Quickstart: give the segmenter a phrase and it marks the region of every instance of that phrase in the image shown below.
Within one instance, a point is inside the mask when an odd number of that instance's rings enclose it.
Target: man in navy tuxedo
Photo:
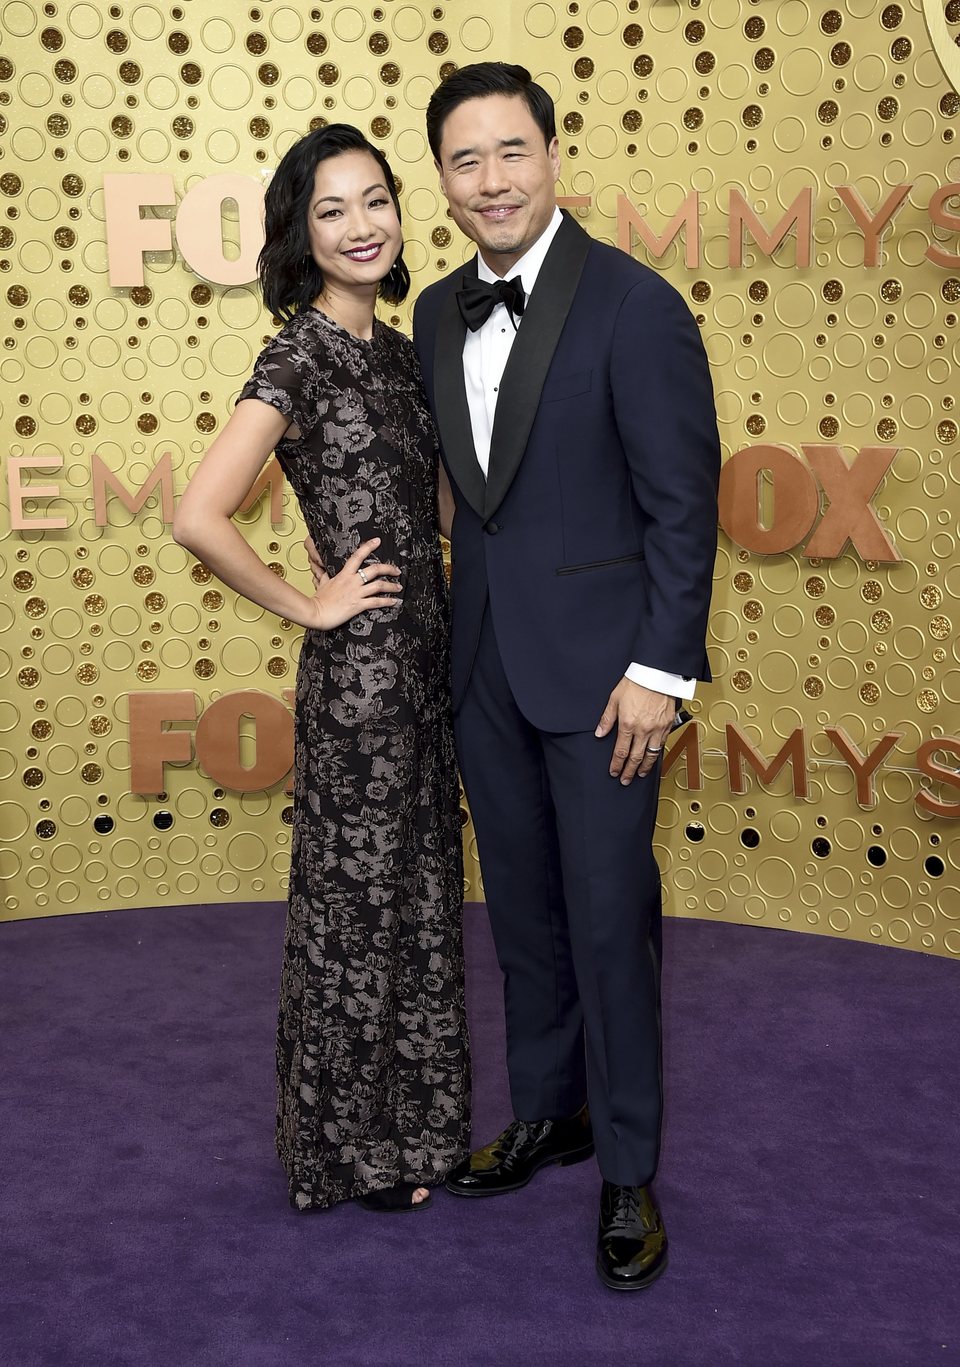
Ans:
[[[520,1189],[547,1163],[575,1163],[596,1153],[603,1179],[596,1267],[606,1286],[639,1290],[666,1266],[667,1237],[650,1185],[657,1166],[662,1107],[660,1029],[661,891],[652,845],[662,750],[682,700],[710,675],[704,646],[715,552],[719,445],[711,380],[696,324],[680,295],[657,273],[588,235],[555,204],[560,164],[552,100],[523,67],[483,62],[455,71],[433,94],[426,127],[452,217],[480,252],[419,296],[413,333],[437,425],[452,498],[452,675],[459,757],[477,838],[487,904],[504,981],[513,1123],[449,1175],[447,1190],[467,1198]]]

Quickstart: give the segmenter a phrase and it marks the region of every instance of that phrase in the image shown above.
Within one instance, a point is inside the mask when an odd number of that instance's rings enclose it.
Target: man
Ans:
[[[560,164],[552,101],[522,67],[484,62],[457,70],[436,90],[427,112],[428,135],[453,220],[480,250],[467,266],[426,289],[415,306],[414,333],[452,493],[452,681],[459,761],[472,813],[495,944],[504,976],[508,1066],[515,1121],[450,1175],[446,1189],[465,1198],[517,1191],[548,1163],[572,1164],[597,1154],[602,1182],[596,1268],[606,1286],[630,1291],[649,1285],[666,1266],[667,1238],[650,1185],[657,1166],[661,1112],[659,989],[661,936],[660,878],[652,850],[661,753],[681,699],[693,696],[695,678],[710,679],[704,644],[715,550],[719,447],[709,370],[695,323],[679,294],[653,271],[591,238],[555,204]]]

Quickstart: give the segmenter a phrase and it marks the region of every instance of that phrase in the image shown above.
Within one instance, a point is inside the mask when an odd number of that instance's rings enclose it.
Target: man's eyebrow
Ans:
[[[343,197],[334,196],[323,196],[314,201],[314,204],[325,203],[329,202],[339,204],[344,203]],[[386,192],[386,186],[378,182],[362,191],[362,196],[365,197],[377,189],[382,189]]]
[[[527,147],[527,141],[524,137],[519,136],[512,138],[499,140],[497,144],[498,149],[514,147]],[[458,149],[452,153],[450,159],[452,163],[467,156],[476,155],[479,149],[469,147]]]

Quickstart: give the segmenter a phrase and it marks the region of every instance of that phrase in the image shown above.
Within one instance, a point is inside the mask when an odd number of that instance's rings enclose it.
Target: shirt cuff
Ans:
[[[690,700],[695,696],[696,679],[668,673],[633,662],[625,671],[625,677],[635,683],[654,691],[685,700]]]

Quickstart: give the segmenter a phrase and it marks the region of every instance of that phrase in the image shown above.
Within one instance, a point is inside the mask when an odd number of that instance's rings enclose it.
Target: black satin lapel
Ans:
[[[466,330],[457,305],[455,288],[450,287],[442,304],[437,328],[434,359],[434,408],[441,444],[451,472],[461,492],[479,516],[483,515],[486,486],[475,448],[464,379],[462,355]],[[457,272],[458,281],[463,274],[476,274],[476,264],[472,261],[464,271]]]
[[[539,404],[542,388],[565,322],[573,301],[592,240],[565,212],[563,221],[546,256],[529,299],[501,382],[492,437],[483,516],[488,519],[496,512],[512,482],[522,459]]]

